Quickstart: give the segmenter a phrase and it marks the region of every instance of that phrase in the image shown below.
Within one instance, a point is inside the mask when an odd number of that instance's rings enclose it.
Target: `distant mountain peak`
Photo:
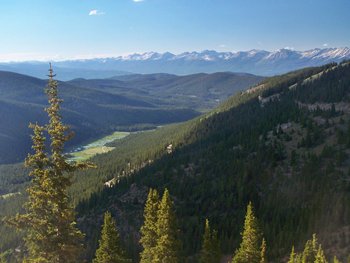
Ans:
[[[273,51],[254,49],[246,51],[228,52],[220,52],[213,50],[209,50],[185,52],[178,54],[174,54],[169,52],[161,53],[151,51],[142,53],[135,53],[124,56],[114,57],[110,59],[117,61],[155,61],[153,60],[172,61],[180,60],[189,61],[224,61],[237,60],[237,58],[246,59],[260,59],[266,61],[294,58],[308,59],[326,59],[328,60],[344,58],[350,58],[350,50],[348,47],[334,48],[323,48],[325,49],[316,48],[304,51],[297,51],[291,48],[286,47]]]
[[[184,52],[177,54],[166,52],[162,53],[153,51],[141,53],[135,53],[127,55],[115,57],[79,60],[59,61],[55,62],[55,66],[69,72],[75,69],[79,69],[80,74],[87,72],[85,75],[69,74],[70,79],[79,77],[96,78],[98,72],[106,72],[110,77],[117,74],[112,72],[118,71],[148,74],[155,73],[165,73],[182,75],[200,73],[212,73],[221,71],[244,72],[259,75],[271,76],[306,67],[318,66],[332,62],[340,62],[350,58],[350,50],[348,47],[330,48],[316,48],[303,51],[298,51],[287,47],[272,51],[254,49],[246,51],[226,52],[222,52],[211,50]],[[30,66],[38,65],[34,63],[17,63],[18,67],[29,69],[28,71],[17,71],[23,73],[31,75]],[[7,70],[9,69],[8,65],[0,65],[0,69]],[[15,72],[16,64],[11,64],[11,70]],[[63,79],[68,79],[60,72],[58,72]]]

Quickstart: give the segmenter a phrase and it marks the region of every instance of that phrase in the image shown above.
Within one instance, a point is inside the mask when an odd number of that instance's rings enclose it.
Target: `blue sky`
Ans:
[[[274,50],[286,47],[303,50],[319,47],[337,47],[350,46],[350,0],[344,0],[150,0],[8,0],[0,0],[0,37],[0,60],[57,59],[114,56],[137,52],[156,51],[160,52],[169,51],[175,53],[213,49],[220,51],[234,51],[256,49]]]

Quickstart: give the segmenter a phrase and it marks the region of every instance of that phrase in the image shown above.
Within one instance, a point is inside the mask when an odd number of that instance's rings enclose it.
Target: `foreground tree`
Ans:
[[[242,235],[242,241],[240,245],[239,249],[237,249],[234,255],[232,263],[259,263],[261,260],[261,247],[262,241],[260,230],[259,232],[258,222],[253,212],[253,208],[251,202],[248,205],[245,219],[244,228]]]
[[[99,247],[96,251],[96,256],[92,263],[127,263],[132,261],[126,258],[125,253],[121,247],[120,240],[118,232],[116,228],[116,223],[109,212],[104,213],[104,223],[102,227],[101,233],[101,237],[99,241]]]
[[[171,201],[169,193],[166,188],[160,203],[159,208],[157,215],[157,237],[158,237],[154,255],[154,262],[159,263],[175,263],[179,262],[179,243],[177,237],[176,220],[174,211],[173,202]]]
[[[203,239],[202,248],[200,254],[200,262],[203,263],[216,263],[220,262],[220,248],[218,239],[217,235],[217,231],[211,231],[208,218],[207,220],[206,218],[205,226],[205,230],[203,235]]]
[[[150,189],[147,200],[145,205],[144,214],[144,223],[140,230],[141,236],[140,242],[143,248],[143,250],[140,255],[140,263],[150,263],[154,262],[154,255],[158,237],[157,234],[157,216],[159,205],[159,195],[156,189]]]
[[[49,107],[45,109],[49,117],[49,124],[45,126],[41,126],[37,124],[30,124],[34,134],[32,137],[34,153],[28,155],[25,161],[25,165],[30,168],[31,183],[27,190],[29,198],[24,206],[26,214],[18,214],[7,222],[15,226],[21,230],[26,230],[25,243],[27,250],[27,255],[25,255],[25,262],[56,263],[61,263],[77,262],[82,248],[82,243],[83,235],[76,226],[74,210],[69,201],[67,193],[67,189],[71,184],[70,174],[79,169],[87,168],[91,164],[78,164],[68,162],[63,152],[65,143],[73,136],[68,126],[62,123],[62,118],[60,114],[60,105],[62,101],[58,96],[58,87],[57,82],[53,79],[54,75],[50,64],[49,77],[49,82],[46,91],[48,97]],[[46,148],[44,132],[48,133],[50,141],[50,150],[48,154]]]

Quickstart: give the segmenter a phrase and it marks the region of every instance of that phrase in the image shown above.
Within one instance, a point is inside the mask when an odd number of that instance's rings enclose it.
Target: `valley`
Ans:
[[[124,246],[133,260],[137,262],[140,249],[138,245],[138,235],[142,220],[142,212],[148,188],[161,190],[167,187],[173,197],[186,262],[195,262],[199,252],[204,219],[209,218],[211,224],[218,232],[223,257],[230,258],[238,244],[245,207],[250,200],[253,204],[269,248],[268,257],[277,262],[288,255],[293,244],[300,252],[306,240],[316,233],[326,253],[344,260],[350,254],[347,231],[350,220],[350,215],[346,208],[350,201],[348,190],[349,136],[349,62],[299,70],[283,75],[265,79],[244,92],[238,93],[208,112],[182,123],[168,125],[149,132],[137,132],[108,143],[111,150],[89,158],[99,168],[75,173],[69,193],[78,213],[78,225],[87,235],[86,243],[89,249],[85,256],[89,261],[93,256],[102,215],[107,209],[116,217]],[[8,207],[18,207],[24,196],[9,197],[5,191],[6,199],[0,200],[2,215],[12,214],[14,210]],[[5,227],[0,229],[8,242],[0,242],[0,249],[10,249],[19,237],[9,233]],[[6,173],[20,175],[9,178],[20,179],[25,172],[19,166],[7,166]],[[17,183],[7,184],[14,190],[10,193],[22,192],[29,179]],[[106,188],[105,183],[118,179],[118,185]],[[172,145],[172,152],[167,151],[168,145]],[[115,137],[127,135],[116,133]],[[105,144],[107,138],[98,144]]]
[[[107,146],[107,144],[112,142],[116,140],[122,139],[130,134],[129,132],[122,132],[116,131],[111,134],[83,146],[79,146],[68,153],[68,157],[70,161],[85,161],[89,159],[98,154],[106,153],[113,150],[115,148]]]
[[[197,116],[203,112],[213,108],[226,98],[234,93],[245,89],[263,79],[262,77],[246,74],[223,73],[203,74],[183,76],[157,74],[153,75],[129,75],[122,77],[116,77],[112,79],[78,79],[67,82],[59,82],[60,89],[64,102],[62,110],[63,117],[77,135],[67,145],[68,151],[77,145],[81,145],[94,139],[111,133],[116,130],[125,131],[134,131],[153,128],[160,125],[185,121]],[[31,122],[45,123],[46,119],[44,110],[47,101],[44,91],[47,81],[10,72],[1,71],[0,76],[0,142],[2,146],[0,150],[0,164],[14,163],[23,161],[30,149],[30,130],[27,125]]]

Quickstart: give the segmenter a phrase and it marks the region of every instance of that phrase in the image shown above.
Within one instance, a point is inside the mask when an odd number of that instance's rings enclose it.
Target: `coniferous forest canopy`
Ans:
[[[269,78],[231,97],[216,108],[191,120],[182,123],[168,125],[152,131],[133,134],[109,144],[116,148],[108,153],[96,155],[87,163],[71,163],[62,148],[71,138],[61,116],[60,83],[54,82],[52,72],[47,90],[49,102],[47,124],[33,124],[33,151],[26,159],[26,168],[21,164],[0,166],[0,214],[3,219],[0,228],[0,240],[1,262],[135,262],[234,262],[350,262],[350,165],[350,62],[332,63],[320,67],[308,68]],[[13,227],[24,230],[16,232]]]

